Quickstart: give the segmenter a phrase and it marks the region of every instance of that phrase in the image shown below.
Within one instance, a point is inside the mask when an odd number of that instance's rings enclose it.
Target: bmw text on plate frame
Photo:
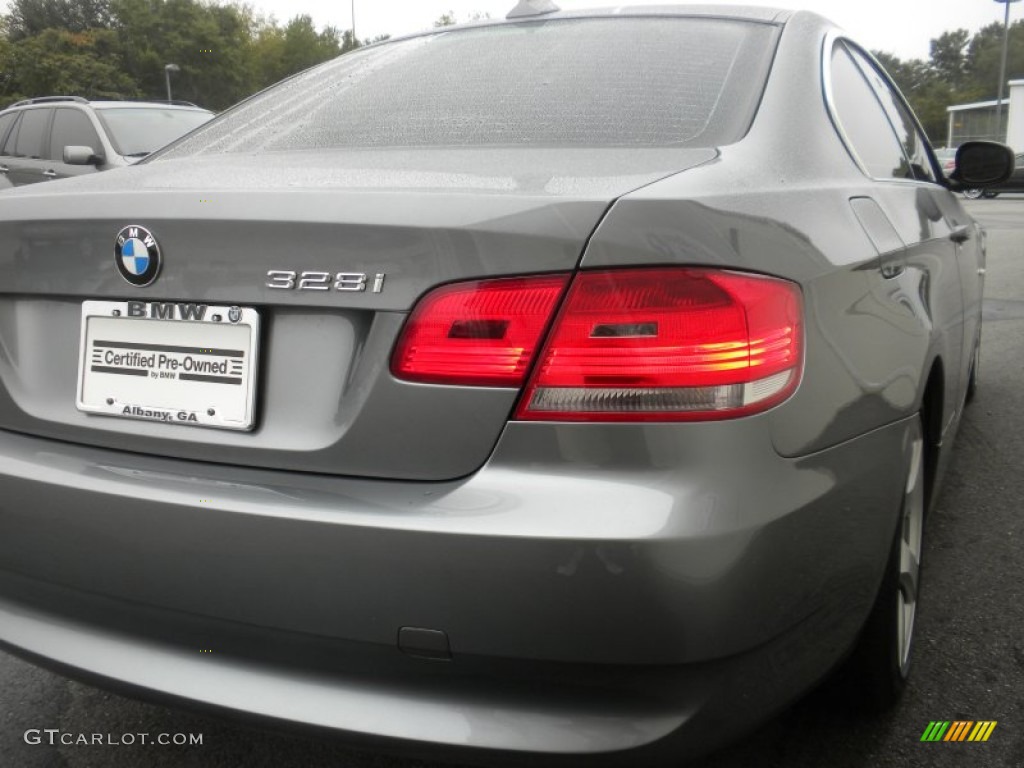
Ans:
[[[666,6],[562,13],[525,1],[511,17],[369,45],[261,92],[137,165],[113,173],[4,192],[0,213],[0,646],[79,677],[171,701],[391,741],[414,753],[429,743],[460,764],[500,756],[561,756],[563,765],[672,765],[749,730],[849,660],[856,696],[891,705],[909,682],[925,517],[934,504],[977,373],[986,238],[954,192],[1001,181],[1013,166],[1005,146],[965,142],[948,180],[904,101],[870,55],[821,16],[754,7]],[[110,238],[120,232],[115,263],[131,286],[112,275]],[[215,185],[218,206],[200,204],[195,191]]]

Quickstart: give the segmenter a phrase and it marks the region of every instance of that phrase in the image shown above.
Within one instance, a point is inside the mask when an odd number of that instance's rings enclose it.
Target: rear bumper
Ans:
[[[810,457],[784,460],[773,451],[764,424],[755,418],[717,425],[509,425],[488,465],[467,479],[446,483],[389,483],[251,470],[118,453],[0,433],[0,644],[37,661],[114,685],[260,716],[374,737],[515,752],[636,756],[632,750],[700,750],[758,720],[814,683],[853,640],[877,589],[900,498],[905,426],[898,423]],[[413,657],[397,648],[402,626],[445,632],[453,658],[445,663]]]

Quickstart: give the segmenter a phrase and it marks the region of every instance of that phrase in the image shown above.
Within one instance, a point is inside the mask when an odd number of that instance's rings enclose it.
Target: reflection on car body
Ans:
[[[967,199],[993,198],[1003,193],[1024,193],[1024,153],[1017,153],[1015,157],[1015,165],[1012,175],[1002,183],[983,188],[973,187],[966,189],[963,194]]]
[[[846,662],[863,700],[881,707],[897,700],[909,674],[925,514],[934,503],[976,369],[985,258],[983,235],[953,192],[977,176],[967,149],[956,179],[946,179],[910,109],[872,57],[819,16],[758,8],[674,7],[563,13],[525,2],[513,19],[442,29],[366,47],[263,91],[128,170],[6,192],[0,211],[0,644],[37,662],[149,695],[487,759],[480,750],[648,765],[696,754],[740,734]]]

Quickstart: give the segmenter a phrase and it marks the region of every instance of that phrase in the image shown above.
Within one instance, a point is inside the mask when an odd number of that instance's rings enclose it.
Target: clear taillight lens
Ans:
[[[567,273],[519,278],[508,278],[450,284],[430,292],[417,303],[407,322],[392,358],[392,372],[396,377],[410,381],[447,384],[517,387],[522,385],[546,329],[569,280]]]
[[[802,311],[800,290],[795,284],[775,278],[720,270],[692,268],[649,268],[579,273],[572,283],[515,415],[522,420],[625,421],[718,419],[746,415],[772,407],[790,395],[799,383],[802,366]]]

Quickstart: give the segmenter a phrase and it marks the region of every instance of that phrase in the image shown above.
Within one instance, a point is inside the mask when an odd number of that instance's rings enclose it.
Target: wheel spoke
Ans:
[[[913,439],[901,513],[900,568],[897,587],[898,591],[897,608],[897,645],[900,668],[904,670],[908,662],[911,648],[918,595],[924,512],[923,471],[923,440],[919,432]]]
[[[914,571],[901,573],[899,585],[900,593],[905,603],[912,604],[916,603],[918,584],[917,572],[916,569]]]

